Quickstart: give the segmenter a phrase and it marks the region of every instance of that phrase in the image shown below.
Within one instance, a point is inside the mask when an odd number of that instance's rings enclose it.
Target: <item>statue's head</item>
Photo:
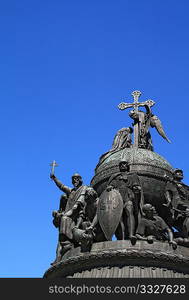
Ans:
[[[75,187],[81,186],[83,182],[82,179],[81,175],[77,173],[76,173],[72,175],[72,183],[74,186]]]
[[[132,189],[135,194],[139,194],[141,191],[141,186],[137,184],[134,184],[132,187]]]
[[[144,204],[142,208],[143,212],[147,218],[153,217],[153,216],[155,213],[156,212],[155,207],[148,203],[147,203],[145,204]]]
[[[135,110],[131,110],[129,113],[129,117],[130,117],[134,120],[138,118],[138,115]]]
[[[173,173],[174,179],[175,179],[179,181],[181,181],[183,178],[183,171],[180,169],[176,168],[176,170],[175,168]]]
[[[121,172],[129,171],[129,165],[127,161],[125,160],[121,160],[119,163],[119,168]]]
[[[85,201],[87,202],[94,201],[97,199],[98,195],[97,193],[92,187],[88,187],[86,191],[85,197]]]

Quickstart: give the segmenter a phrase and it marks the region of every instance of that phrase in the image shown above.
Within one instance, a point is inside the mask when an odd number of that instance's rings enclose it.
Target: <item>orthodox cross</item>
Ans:
[[[133,91],[131,95],[133,96],[134,100],[134,102],[132,103],[127,103],[123,102],[118,105],[118,107],[120,110],[124,110],[128,108],[133,108],[135,113],[137,114],[138,112],[138,108],[142,106],[148,105],[150,107],[154,105],[155,103],[154,101],[150,99],[145,101],[146,102],[139,102],[138,100],[141,95],[141,92],[139,91]],[[137,121],[135,125],[134,123],[134,147],[138,148],[139,134],[139,129]]]
[[[51,173],[53,175],[54,175],[55,167],[58,166],[58,165],[55,160],[49,165],[52,166]]]

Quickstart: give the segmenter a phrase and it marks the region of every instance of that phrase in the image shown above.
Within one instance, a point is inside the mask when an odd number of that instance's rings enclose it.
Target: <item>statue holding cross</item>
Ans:
[[[52,167],[51,172],[52,175],[54,175],[55,167],[58,166],[58,165],[54,159],[53,162],[49,165]]]
[[[59,189],[65,193],[61,196],[59,210],[57,211],[53,211],[53,224],[59,229],[59,233],[58,242],[56,253],[56,258],[52,265],[53,265],[60,261],[63,255],[69,250],[74,247],[81,245],[81,247],[87,247],[91,245],[93,238],[93,232],[85,232],[84,223],[88,224],[94,216],[96,207],[95,203],[97,196],[96,191],[92,188],[88,186],[83,184],[83,181],[81,175],[77,173],[74,173],[71,178],[73,187],[69,187],[63,184],[54,174],[54,170],[57,165],[56,161],[54,161],[49,165],[52,167],[50,177],[54,182]]]
[[[150,127],[155,127],[159,134],[165,139],[169,142],[171,141],[167,138],[167,137],[163,129],[161,122],[158,117],[152,114],[151,108],[155,103],[154,101],[150,99],[143,102],[139,102],[138,100],[142,92],[138,91],[134,91],[132,94],[134,101],[133,103],[125,103],[123,102],[118,105],[119,110],[124,110],[128,108],[132,108],[134,109],[129,112],[129,116],[134,120],[133,127],[134,125],[134,145],[132,145],[136,148],[142,148],[147,149],[153,151],[153,147],[151,137],[149,130]],[[146,112],[139,110],[139,107],[145,107],[146,111]]]

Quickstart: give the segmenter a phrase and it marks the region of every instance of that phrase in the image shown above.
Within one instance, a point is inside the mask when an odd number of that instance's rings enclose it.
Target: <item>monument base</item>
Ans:
[[[121,241],[110,241],[95,243],[92,246],[91,251],[82,253],[80,246],[69,251],[63,256],[62,261],[54,265],[45,272],[44,278],[122,278],[189,278],[189,248],[178,246],[176,250],[173,250],[171,245],[166,242],[155,241],[153,244],[149,244],[145,241],[137,241],[133,247],[129,240],[125,240]]]

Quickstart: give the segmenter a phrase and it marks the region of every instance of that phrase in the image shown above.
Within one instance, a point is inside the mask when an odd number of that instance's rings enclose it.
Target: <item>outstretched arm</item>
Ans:
[[[55,175],[51,174],[50,176],[53,181],[54,181],[58,188],[64,192],[68,195],[71,193],[71,189],[65,185],[60,181],[57,179]]]
[[[146,241],[150,244],[152,244],[154,240],[154,236],[150,235],[146,237],[137,233],[136,232],[136,236],[138,240],[141,240]]]

